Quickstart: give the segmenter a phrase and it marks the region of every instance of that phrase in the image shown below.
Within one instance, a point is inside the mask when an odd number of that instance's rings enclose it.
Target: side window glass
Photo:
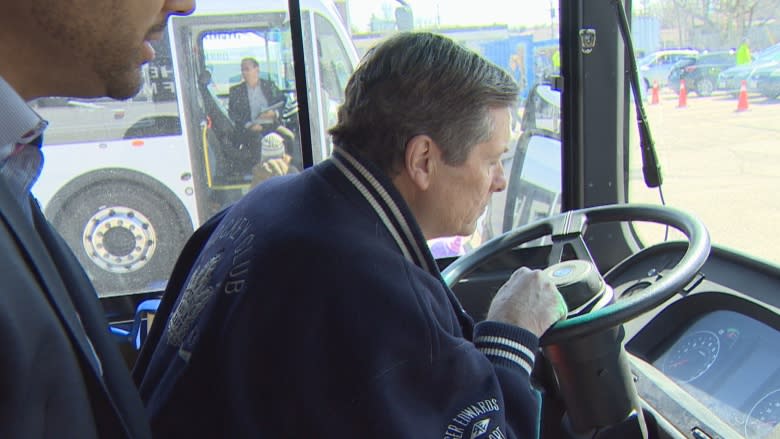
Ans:
[[[520,138],[513,159],[512,174],[518,174],[510,183],[507,189],[506,200],[506,208],[503,221],[503,228],[509,230],[538,220],[560,212],[561,177],[561,149],[560,138],[551,132],[542,129],[526,131]]]
[[[561,178],[560,104],[560,92],[555,90],[549,84],[541,83],[533,87],[524,106],[520,134],[504,163],[505,171],[508,176],[508,185],[504,195],[493,195],[501,204],[490,203],[489,210],[495,209],[502,214],[491,213],[492,229],[496,235],[560,212]]]
[[[198,93],[207,128],[202,162],[206,170],[210,190],[215,196],[214,208],[220,208],[234,201],[251,188],[268,178],[259,167],[266,159],[287,157],[293,170],[301,170],[301,154],[294,83],[289,80],[293,71],[288,43],[283,42],[284,35],[290,36],[276,26],[267,28],[214,29],[203,32],[197,37],[202,65],[197,68]],[[273,149],[279,157],[266,157]]]
[[[160,41],[151,42],[156,57],[143,67],[140,93],[124,102],[105,99],[44,98],[31,103],[48,124],[43,143],[44,169],[32,190],[50,222],[56,227],[79,260],[102,298],[160,290],[164,287],[176,257],[191,233],[212,215],[273,175],[296,172],[303,168],[289,13],[281,6],[263,2],[215,2],[190,16],[172,16]],[[305,70],[308,82],[314,161],[322,160],[329,152],[325,131],[342,99],[342,90],[358,58],[346,27],[330,2],[305,2],[302,12]],[[247,81],[241,61],[253,58],[264,95],[243,93],[243,104],[231,103],[231,89]],[[287,161],[286,166],[269,167],[266,158]],[[251,132],[252,124],[262,127]]]
[[[318,60],[320,88],[322,99],[322,119],[323,126],[326,130],[337,123],[337,114],[338,108],[344,99],[344,89],[352,70],[349,58],[336,30],[331,22],[319,13],[315,13],[314,17],[316,45]]]
[[[351,73],[350,61],[335,28],[326,18],[319,14],[315,14],[315,25],[320,68],[322,79],[322,86],[333,99],[343,100],[344,89]]]
[[[192,229],[198,212],[192,201],[191,169],[187,165],[190,152],[184,134],[186,128],[179,103],[181,86],[174,72],[173,57],[168,33],[164,33],[162,41],[151,42],[156,54],[155,59],[143,67],[141,89],[137,95],[124,101],[107,99],[45,98],[32,103],[36,110],[49,124],[43,139],[44,168],[32,189],[47,218],[63,237],[85,270],[101,297],[110,297],[164,287],[175,257]]]

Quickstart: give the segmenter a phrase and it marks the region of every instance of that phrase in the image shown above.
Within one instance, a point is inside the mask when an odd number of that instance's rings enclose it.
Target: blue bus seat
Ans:
[[[131,326],[128,328],[124,326],[116,325],[110,325],[110,333],[119,339],[117,341],[131,343],[136,350],[139,350],[145,339],[153,317],[159,306],[161,299],[147,299],[138,304]]]

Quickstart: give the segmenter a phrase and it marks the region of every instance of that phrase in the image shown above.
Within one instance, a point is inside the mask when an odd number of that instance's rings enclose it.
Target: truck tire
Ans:
[[[61,234],[85,269],[101,297],[163,289],[181,249],[193,230],[189,218],[181,218],[180,211],[160,192],[131,179],[113,179],[96,182],[69,196],[55,212],[46,211],[50,221]]]

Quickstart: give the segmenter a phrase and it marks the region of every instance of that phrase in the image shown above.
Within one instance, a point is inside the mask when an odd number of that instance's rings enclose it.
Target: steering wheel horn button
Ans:
[[[559,268],[551,273],[552,278],[564,278],[569,275],[573,272],[573,268],[569,266],[566,266]]]
[[[596,268],[592,263],[581,260],[569,260],[547,267],[543,272],[554,284],[565,300],[569,311],[569,316],[579,315],[605,306],[611,302],[613,296],[612,289],[606,284]]]

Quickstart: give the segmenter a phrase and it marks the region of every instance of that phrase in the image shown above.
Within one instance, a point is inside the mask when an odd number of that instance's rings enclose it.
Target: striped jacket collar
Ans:
[[[437,279],[443,286],[459,322],[464,336],[470,340],[473,334],[473,321],[442,277],[420,229],[410,210],[398,191],[385,175],[370,163],[366,162],[342,149],[336,147],[329,161],[362,196],[381,220],[405,258]]]
[[[417,223],[403,199],[387,177],[377,170],[372,164],[368,163],[340,148],[336,148],[330,160],[336,167],[364,198],[379,217],[406,259],[437,278],[440,278],[440,273]]]

